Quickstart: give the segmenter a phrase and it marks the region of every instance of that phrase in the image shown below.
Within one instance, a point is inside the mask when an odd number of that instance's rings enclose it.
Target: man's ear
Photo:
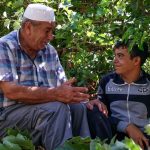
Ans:
[[[31,31],[31,25],[32,27],[31,22],[26,22],[24,29],[27,35],[29,35]]]

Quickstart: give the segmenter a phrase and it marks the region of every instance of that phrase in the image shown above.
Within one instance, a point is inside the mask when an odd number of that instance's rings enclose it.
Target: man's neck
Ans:
[[[20,37],[19,35],[20,39],[19,37],[20,42],[20,46],[23,51],[25,51],[26,55],[27,53],[29,57],[30,55],[31,59],[34,59],[36,56],[37,52],[35,50],[31,49],[27,43],[28,43],[26,40],[25,36],[24,36],[23,32],[20,31]]]

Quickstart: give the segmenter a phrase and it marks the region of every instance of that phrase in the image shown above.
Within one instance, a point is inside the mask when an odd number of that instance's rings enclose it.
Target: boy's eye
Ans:
[[[121,58],[123,57],[123,54],[118,54],[118,57]]]

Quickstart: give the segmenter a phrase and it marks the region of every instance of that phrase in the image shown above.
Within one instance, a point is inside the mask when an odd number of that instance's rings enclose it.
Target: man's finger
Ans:
[[[86,104],[86,107],[91,110],[93,110],[93,106],[90,102]]]
[[[76,92],[84,92],[82,93],[88,92],[88,88],[84,87],[73,87],[73,91]]]
[[[98,103],[99,112],[100,110],[104,115],[108,116],[108,112],[106,107],[101,103]]]
[[[63,84],[67,85],[71,85],[76,82],[77,82],[76,78],[74,77],[70,79]]]

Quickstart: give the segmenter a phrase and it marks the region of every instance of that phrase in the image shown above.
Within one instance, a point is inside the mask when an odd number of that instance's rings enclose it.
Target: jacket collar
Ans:
[[[140,76],[138,79],[139,80],[134,81],[133,83],[139,84],[143,84],[147,83],[147,74],[142,70],[141,69]],[[125,84],[125,82],[121,77],[121,76],[116,73],[115,74],[113,82],[117,84]]]

